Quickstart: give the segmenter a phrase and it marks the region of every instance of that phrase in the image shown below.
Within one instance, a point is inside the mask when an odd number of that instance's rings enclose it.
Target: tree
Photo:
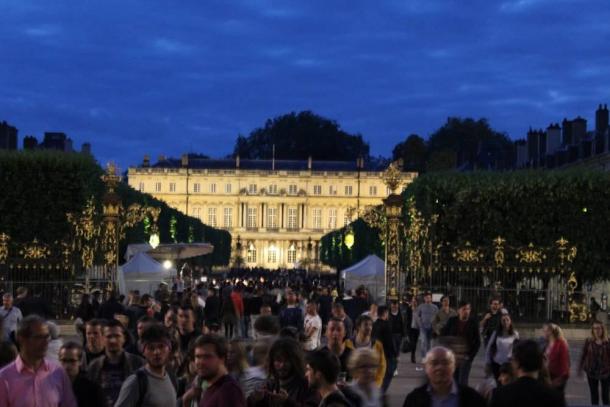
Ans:
[[[311,157],[317,160],[343,160],[348,161],[355,160],[360,157],[369,159],[369,146],[359,134],[352,135],[342,130],[336,122],[317,115],[309,111],[303,111],[297,114],[293,112],[266,121],[265,126],[254,130],[246,137],[242,135],[238,136],[234,149],[234,154],[246,159],[271,159],[273,154],[273,146],[275,146],[275,157],[281,159],[290,159],[305,160]]]
[[[433,133],[428,140],[428,156],[429,160],[440,152],[454,152],[456,159],[456,166],[474,169],[504,169],[512,167],[513,144],[506,135],[492,129],[486,119],[475,120],[470,118],[449,117],[444,125]],[[442,165],[439,169],[445,169]],[[439,161],[438,155],[435,160]]]
[[[410,134],[405,141],[401,142],[395,146],[392,153],[393,155],[393,161],[401,159],[403,160],[403,167],[405,171],[414,171],[421,173],[425,171],[426,161],[426,155],[427,149],[425,141],[419,136],[415,134]]]

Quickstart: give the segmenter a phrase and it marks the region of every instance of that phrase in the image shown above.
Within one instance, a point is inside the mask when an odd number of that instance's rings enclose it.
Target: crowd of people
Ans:
[[[435,406],[565,406],[564,392],[570,375],[569,349],[558,324],[545,323],[541,340],[521,339],[499,297],[491,298],[488,310],[478,320],[465,300],[454,309],[447,295],[436,304],[431,293],[380,303],[370,297],[366,286],[340,296],[331,281],[280,276],[277,280],[261,271],[254,275],[224,276],[192,286],[178,278],[170,286],[162,282],[152,295],[132,291],[124,297],[111,292],[103,299],[101,291],[84,295],[76,317],[81,339],[62,342],[56,325],[26,307],[22,310],[9,292],[3,295],[0,353],[0,406],[29,406],[231,406],[389,406],[386,394],[398,372],[398,357],[409,354],[414,367],[423,371],[427,380],[425,386],[405,390],[404,407]],[[610,377],[610,348],[604,324],[594,321],[590,337],[585,343],[578,368],[586,374],[591,391],[591,402],[608,404]],[[468,386],[473,359],[483,350],[487,379],[475,389]]]

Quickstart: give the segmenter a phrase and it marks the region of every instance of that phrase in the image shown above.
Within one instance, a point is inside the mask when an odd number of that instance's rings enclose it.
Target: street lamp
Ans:
[[[159,233],[153,233],[150,235],[149,242],[149,243],[152,248],[152,249],[156,249],[159,246],[160,242],[160,238],[158,234]]]
[[[351,228],[349,228],[344,238],[344,244],[350,251],[353,246],[355,241],[355,236]]]

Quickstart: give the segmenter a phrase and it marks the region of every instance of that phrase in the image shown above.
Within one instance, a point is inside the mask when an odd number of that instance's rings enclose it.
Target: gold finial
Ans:
[[[402,183],[402,177],[401,170],[403,166],[402,160],[399,160],[392,162],[384,172],[383,175],[383,179],[386,186],[390,189],[391,193],[395,193]]]

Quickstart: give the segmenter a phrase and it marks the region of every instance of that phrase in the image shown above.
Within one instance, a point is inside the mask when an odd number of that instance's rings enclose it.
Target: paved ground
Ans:
[[[398,375],[395,376],[389,390],[389,398],[390,406],[402,406],[406,395],[416,387],[423,384],[424,376],[423,371],[416,371],[416,367],[421,367],[421,364],[414,365],[410,361],[410,355],[402,354],[399,362]],[[566,394],[568,405],[573,406],[586,406],[590,404],[588,385],[585,377],[578,377],[576,371],[580,354],[581,347],[583,342],[577,341],[570,342],[570,351],[572,370],[571,377],[568,383]],[[483,352],[480,351],[472,367],[469,384],[473,387],[484,380],[484,369]]]

